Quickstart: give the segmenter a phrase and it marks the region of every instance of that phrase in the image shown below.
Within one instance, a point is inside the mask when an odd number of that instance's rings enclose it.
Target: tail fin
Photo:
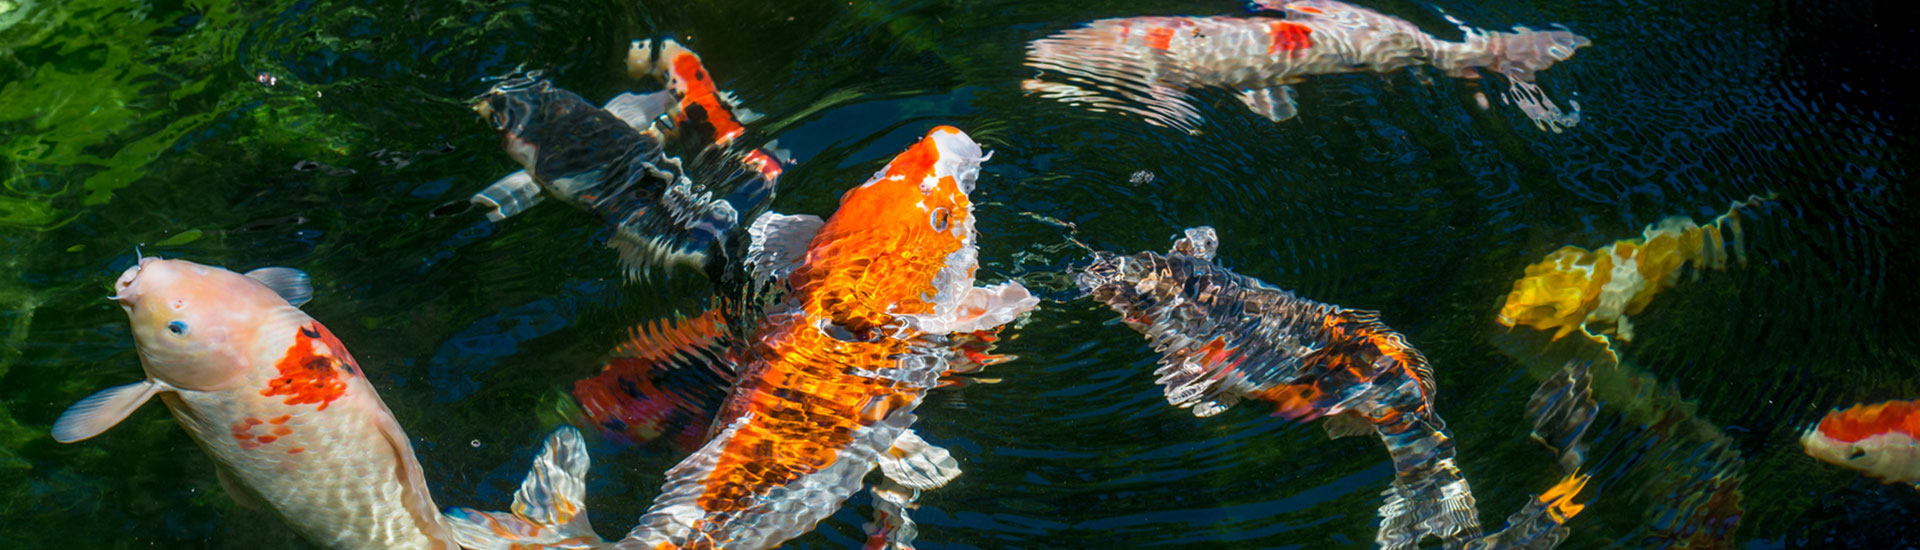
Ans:
[[[516,492],[511,512],[483,512],[465,508],[450,508],[445,515],[454,528],[455,537],[462,547],[474,550],[505,550],[538,548],[581,549],[601,547],[605,542],[591,529],[583,501],[585,487],[584,478],[589,466],[589,459],[582,436],[571,425],[557,430],[548,437],[527,478]]]
[[[1564,525],[1586,506],[1572,501],[1585,486],[1590,477],[1576,473],[1567,476],[1546,492],[1529,501],[1521,510],[1510,516],[1504,529],[1473,541],[1467,546],[1467,550],[1551,550],[1566,538],[1568,530]]]
[[[1457,43],[1441,43],[1434,62],[1436,66],[1451,75],[1461,77],[1469,76],[1471,69],[1481,68],[1522,81],[1531,81],[1534,74],[1572,57],[1577,49],[1592,44],[1588,38],[1563,30],[1538,31],[1517,26],[1513,32],[1468,29],[1465,41]]]
[[[1409,415],[1395,415],[1397,421],[1375,425],[1393,458],[1397,476],[1390,488],[1383,492],[1387,499],[1380,509],[1381,525],[1376,541],[1381,549],[1404,550],[1418,548],[1421,539],[1429,534],[1440,539],[1444,548],[1454,549],[1481,536],[1475,501],[1468,483],[1454,463],[1454,445],[1442,422],[1436,417],[1421,418]]]

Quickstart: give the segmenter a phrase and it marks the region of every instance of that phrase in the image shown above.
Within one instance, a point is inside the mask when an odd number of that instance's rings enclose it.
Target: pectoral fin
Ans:
[[[311,300],[313,293],[310,277],[302,271],[285,267],[266,267],[247,272],[245,275],[265,285],[294,307],[299,307]]]
[[[607,102],[603,108],[637,130],[644,132],[652,126],[653,122],[674,107],[677,103],[668,90],[646,94],[622,93]]]
[[[1252,111],[1265,117],[1274,122],[1282,122],[1297,115],[1297,103],[1294,98],[1294,92],[1291,86],[1282,85],[1263,88],[1241,90],[1237,96]]]
[[[994,329],[1010,322],[1020,315],[1036,308],[1040,301],[1019,283],[1009,282],[991,286],[971,288],[951,320],[943,325],[930,323],[926,328],[931,332],[945,332],[960,333]]]
[[[878,462],[884,474],[891,480],[905,487],[916,490],[927,490],[940,487],[960,475],[961,471],[956,461],[947,450],[933,445],[920,438],[914,431],[909,430],[902,433],[896,438],[892,447],[880,455]]]
[[[544,197],[538,184],[528,172],[521,170],[507,175],[471,197],[470,202],[487,209],[486,216],[490,221],[498,222],[530,208],[542,201]]]
[[[768,212],[756,218],[749,228],[750,241],[746,262],[754,280],[761,284],[784,279],[791,270],[805,260],[807,251],[815,235],[825,223],[821,218],[811,215],[790,215]]]
[[[82,400],[69,408],[54,422],[51,432],[54,439],[62,443],[71,443],[91,438],[102,433],[124,419],[160,391],[169,388],[158,382],[149,380],[106,389]]]

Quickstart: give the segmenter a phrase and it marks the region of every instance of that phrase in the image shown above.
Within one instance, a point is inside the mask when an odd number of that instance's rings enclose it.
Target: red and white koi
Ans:
[[[578,433],[567,427],[551,437],[514,501],[513,513],[452,511],[462,543],[479,550],[529,548],[765,549],[802,534],[839,507],[877,465],[886,478],[874,491],[880,517],[869,546],[908,549],[915,530],[904,514],[919,491],[940,487],[960,473],[956,460],[910,431],[914,410],[943,375],[973,359],[956,341],[1002,326],[1038,304],[1017,282],[976,288],[977,253],[971,192],[984,156],[979,146],[956,128],[941,126],[894,159],[866,183],[846,193],[832,218],[767,214],[754,221],[747,263],[757,282],[786,290],[757,327],[755,341],[731,371],[736,380],[703,447],[669,471],[664,489],[637,526],[619,543],[602,543],[588,526],[578,497],[587,461]]]
[[[1832,411],[1802,435],[1801,441],[1806,453],[1821,460],[1857,470],[1870,477],[1889,483],[1910,484],[1920,489],[1920,400],[1908,401],[1895,400],[1873,404],[1859,404],[1847,409]]]
[[[149,399],[158,395],[184,429],[213,460],[222,483],[238,502],[269,508],[307,539],[323,549],[456,549],[453,532],[431,498],[407,436],[343,344],[326,327],[297,308],[312,296],[307,275],[289,268],[269,267],[243,274],[187,261],[144,257],[116,281],[114,298],[128,314],[146,380],[102,391],[75,404],[55,422],[51,433],[61,443],[91,439],[121,421]]]
[[[1455,78],[1477,78],[1476,68],[1505,76],[1515,89],[1507,96],[1545,129],[1577,124],[1577,112],[1563,113],[1531,84],[1535,73],[1570,57],[1590,40],[1566,31],[1486,31],[1463,26],[1464,42],[1441,41],[1407,21],[1336,0],[1302,0],[1289,2],[1261,2],[1262,8],[1283,13],[1286,17],[1164,16],[1097,20],[1029,43],[1027,65],[1062,76],[1064,81],[1027,80],[1023,87],[1046,97],[1095,108],[1131,112],[1159,125],[1191,129],[1202,119],[1190,102],[1189,90],[1201,87],[1229,88],[1251,110],[1277,123],[1297,115],[1297,103],[1292,86],[1306,76],[1368,71],[1385,72],[1417,65],[1430,65]]]

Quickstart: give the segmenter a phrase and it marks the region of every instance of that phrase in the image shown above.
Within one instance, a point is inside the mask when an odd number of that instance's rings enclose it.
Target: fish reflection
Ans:
[[[732,387],[702,448],[669,471],[663,492],[618,547],[759,549],[772,547],[807,531],[861,487],[867,474],[878,465],[885,479],[873,489],[878,517],[870,547],[909,548],[916,528],[905,515],[919,491],[939,487],[960,473],[949,452],[928,443],[911,430],[914,410],[945,373],[969,364],[965,335],[995,330],[1038,304],[1019,283],[974,287],[977,258],[971,190],[985,155],[963,132],[946,126],[936,128],[859,187],[847,192],[831,219],[768,213],[753,223],[747,264],[756,281],[781,291],[756,329],[756,338],[737,360],[723,351],[701,356],[731,379]],[[588,459],[577,433],[568,427],[550,438],[510,512],[453,511],[461,541],[472,548],[607,547],[587,525],[579,494]],[[690,337],[682,341],[701,347],[717,339]]]
[[[672,41],[634,41],[626,62],[633,77],[664,79],[667,89],[643,95],[622,93],[601,108],[536,76],[518,77],[500,83],[476,100],[475,108],[501,132],[506,153],[526,168],[501,179],[474,196],[472,201],[488,209],[488,218],[497,221],[532,207],[548,195],[592,213],[616,230],[609,243],[618,250],[629,275],[643,277],[653,268],[676,263],[723,271],[728,262],[710,262],[711,258],[727,256],[728,238],[743,220],[760,212],[773,196],[783,166],[782,155],[769,148],[741,151],[734,148],[747,123],[759,116],[737,106],[729,94],[718,90],[696,54]],[[701,155],[690,163],[667,152],[674,141],[692,141]]]
[[[1404,20],[1335,0],[1303,0],[1290,2],[1257,2],[1258,7],[1285,17],[1142,17],[1098,20],[1029,43],[1027,65],[1054,75],[1057,80],[1032,79],[1023,84],[1030,93],[1096,109],[1131,112],[1159,125],[1190,129],[1202,119],[1190,102],[1193,88],[1225,87],[1252,111],[1278,123],[1298,114],[1293,85],[1310,75],[1387,71],[1427,64],[1455,78],[1477,78],[1482,69],[1506,78],[1512,88],[1506,99],[1519,105],[1540,127],[1554,130],[1577,123],[1577,111],[1565,113],[1532,83],[1536,73],[1570,57],[1590,40],[1566,31],[1489,31],[1463,26],[1464,42],[1441,41]]]
[[[1807,454],[1824,461],[1854,469],[1870,477],[1889,483],[1909,484],[1920,490],[1920,413],[1920,401],[1894,401],[1858,405],[1847,409],[1833,411],[1803,434],[1801,441]]]
[[[1379,320],[1377,313],[1308,301],[1212,263],[1218,240],[1210,227],[1188,229],[1168,254],[1142,252],[1127,257],[1101,251],[1077,280],[1081,290],[1120,313],[1122,322],[1144,334],[1161,357],[1155,373],[1168,401],[1203,417],[1218,414],[1243,399],[1251,398],[1277,405],[1277,415],[1299,421],[1327,418],[1325,427],[1331,438],[1377,433],[1393,458],[1396,476],[1381,508],[1382,525],[1375,542],[1385,549],[1414,549],[1427,534],[1439,538],[1447,548],[1553,548],[1566,535],[1565,522],[1583,507],[1571,501],[1586,479],[1572,474],[1510,518],[1506,530],[1483,537],[1470,487],[1454,463],[1454,445],[1443,420],[1432,410],[1435,387],[1431,366],[1421,353]]]

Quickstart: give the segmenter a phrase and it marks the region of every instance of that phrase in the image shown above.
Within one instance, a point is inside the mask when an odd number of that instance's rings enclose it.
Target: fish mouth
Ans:
[[[154,261],[160,260],[158,257],[141,257],[135,265],[129,267],[114,283],[115,294],[108,299],[120,302],[124,308],[131,309],[137,293],[132,291],[132,287],[137,281],[144,267]]]

